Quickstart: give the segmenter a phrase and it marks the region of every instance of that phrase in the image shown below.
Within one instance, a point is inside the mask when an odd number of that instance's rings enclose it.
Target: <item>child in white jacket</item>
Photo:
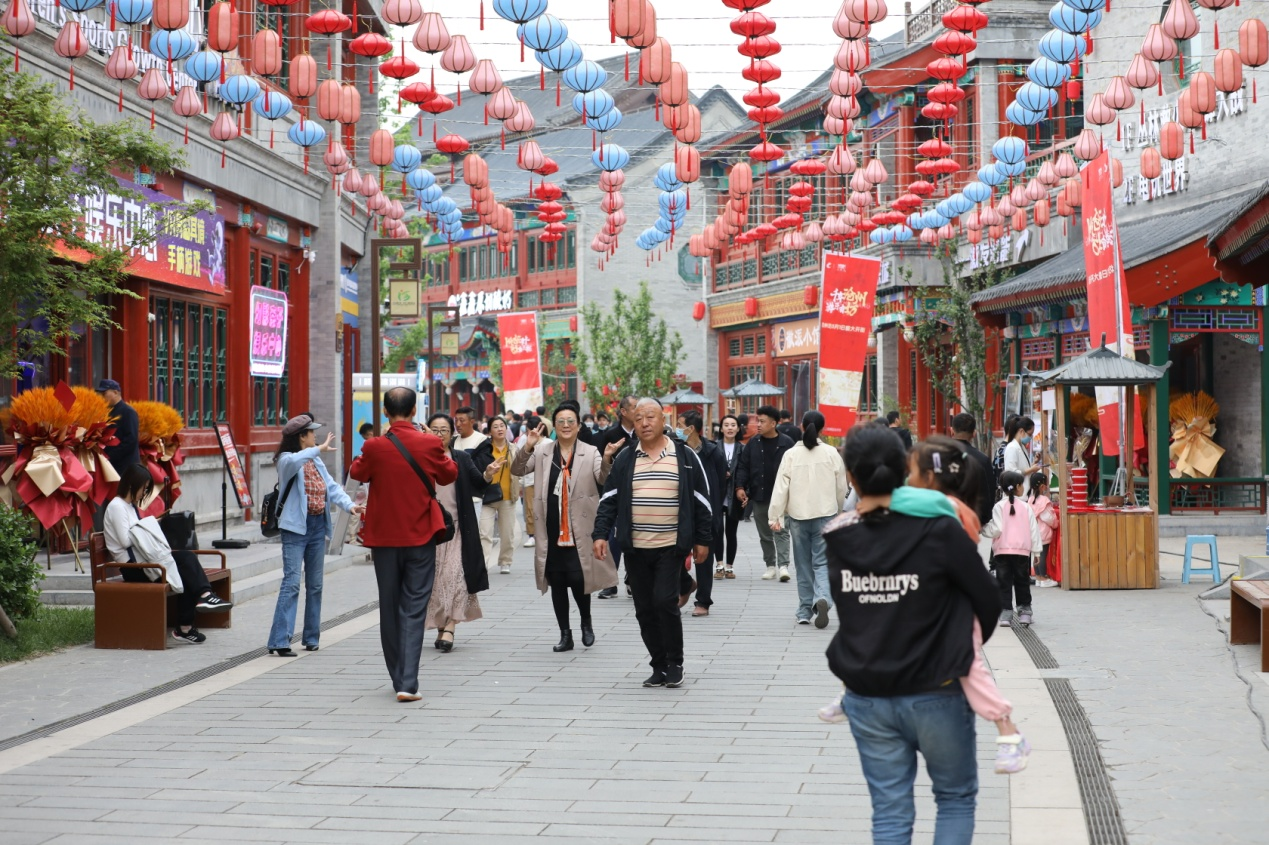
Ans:
[[[1000,474],[999,485],[1005,496],[994,507],[991,521],[982,530],[982,534],[993,539],[994,569],[1000,588],[1003,609],[999,625],[1006,627],[1011,626],[1016,597],[1017,620],[1020,625],[1029,626],[1033,619],[1030,577],[1032,559],[1043,550],[1038,522],[1032,509],[1023,498],[1024,477],[1015,471],[1005,471]]]

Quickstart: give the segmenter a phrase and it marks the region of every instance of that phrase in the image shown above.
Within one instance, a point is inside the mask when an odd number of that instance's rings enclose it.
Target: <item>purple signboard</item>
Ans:
[[[288,303],[286,293],[255,285],[251,289],[251,309],[252,317],[250,363],[250,376],[279,378],[285,373]]]

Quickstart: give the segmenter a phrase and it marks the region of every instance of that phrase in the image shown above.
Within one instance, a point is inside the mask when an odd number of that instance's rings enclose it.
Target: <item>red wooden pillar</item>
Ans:
[[[243,464],[250,483],[251,463],[248,457],[253,417],[254,392],[249,360],[252,319],[250,311],[250,231],[244,227],[229,227],[226,231],[227,274],[232,290],[232,298],[228,322],[226,375],[227,381],[227,418],[240,451],[244,456]]]
[[[115,343],[113,372],[107,376],[120,382],[123,395],[129,400],[146,400],[151,399],[154,367],[150,349],[150,286],[148,280],[133,275],[129,280],[128,287],[137,294],[137,298],[120,296],[116,314],[121,330],[112,332]],[[120,364],[130,362],[148,362],[143,379],[140,368]]]
[[[290,374],[289,385],[289,413],[297,413],[309,406],[309,373],[311,344],[315,342],[334,345],[335,341],[333,330],[328,337],[310,338],[310,271],[311,263],[295,261],[293,254],[281,257],[292,265],[292,274],[288,296],[290,312],[288,331],[288,352],[287,369]]]

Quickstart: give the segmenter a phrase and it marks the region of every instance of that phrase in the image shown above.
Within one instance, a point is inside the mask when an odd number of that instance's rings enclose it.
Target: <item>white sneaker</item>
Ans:
[[[762,580],[773,580],[776,576],[777,571],[775,567],[771,566],[766,568],[766,570],[762,576]]]
[[[779,581],[783,583],[790,581],[791,576],[786,566],[779,569]]]
[[[533,535],[529,535],[525,540],[522,547],[528,548],[535,547],[536,543],[535,539]]]
[[[842,708],[840,698],[823,707],[817,711],[818,718],[823,721],[829,723],[838,724],[846,722],[847,718]]]
[[[510,574],[511,566],[505,565],[500,567],[500,574],[507,575],[505,574]]]

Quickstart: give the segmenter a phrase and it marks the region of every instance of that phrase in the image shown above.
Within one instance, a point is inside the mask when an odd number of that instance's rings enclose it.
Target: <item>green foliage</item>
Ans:
[[[594,302],[583,307],[584,333],[581,352],[577,360],[578,371],[587,388],[587,397],[592,408],[608,407],[624,393],[655,396],[663,395],[674,388],[674,378],[682,357],[682,340],[677,332],[671,332],[664,321],[654,316],[651,293],[646,282],[641,281],[637,295],[632,297],[619,290],[615,293],[612,308],[607,312]],[[604,396],[601,389],[608,385],[611,396]]]
[[[85,238],[81,197],[105,191],[144,202],[144,198],[121,189],[112,171],[141,169],[154,174],[167,174],[183,164],[183,153],[155,139],[148,129],[133,121],[98,123],[63,102],[53,86],[25,73],[14,73],[9,62],[0,62],[0,163],[0,303],[0,337],[17,339],[0,347],[0,379],[15,376],[19,360],[61,353],[61,342],[86,326],[113,326],[106,295],[132,295],[121,287],[131,248],[145,247],[154,241],[158,232],[133,232],[131,243],[99,245]],[[88,257],[84,263],[69,263],[56,255],[57,242]],[[165,219],[176,224],[195,207],[176,204],[165,207]]]
[[[428,337],[427,322],[425,318],[421,318],[407,329],[401,336],[397,345],[393,348],[384,361],[383,372],[393,373],[398,372],[402,364],[406,361],[425,356],[428,348]],[[439,325],[445,318],[444,313],[433,313],[433,325]],[[434,351],[439,354],[439,342]],[[428,277],[421,283],[426,287]]]
[[[72,646],[90,642],[94,639],[94,611],[90,608],[57,607],[41,606],[33,617],[16,625],[18,634],[15,640],[0,635],[0,665],[30,658]]]
[[[35,532],[35,521],[22,511],[0,504],[0,604],[12,619],[31,618],[38,610],[40,606],[38,583],[44,576],[35,559],[37,548],[32,538]]]

